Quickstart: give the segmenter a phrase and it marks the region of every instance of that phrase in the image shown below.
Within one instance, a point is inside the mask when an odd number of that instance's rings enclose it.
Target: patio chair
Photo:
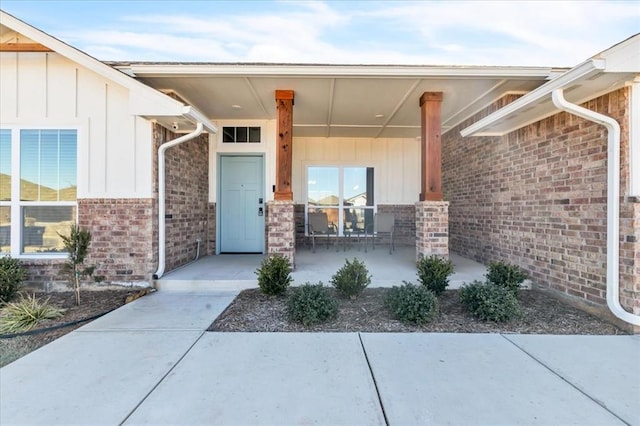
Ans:
[[[325,236],[327,239],[327,248],[328,250],[330,236],[337,236],[337,228],[333,222],[329,222],[328,219],[327,214],[322,212],[310,212],[308,215],[308,233],[311,238],[312,244],[312,250],[315,254],[315,240],[316,236]],[[335,239],[334,244],[335,246]]]
[[[395,249],[394,233],[395,223],[395,217],[393,213],[376,213],[374,217],[374,223],[369,225],[365,237],[365,252],[367,252],[367,241],[371,236],[372,245],[372,249],[375,250],[375,241],[376,237],[388,236],[389,240],[389,254],[392,254]]]

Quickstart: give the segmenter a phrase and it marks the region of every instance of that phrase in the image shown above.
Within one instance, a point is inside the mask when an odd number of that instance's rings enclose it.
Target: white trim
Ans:
[[[640,78],[637,78],[630,86],[629,136],[629,196],[640,197]]]
[[[309,173],[308,169],[311,167],[338,168],[338,205],[315,206],[314,208],[338,209],[338,236],[343,236],[344,221],[344,217],[342,213],[346,206],[344,204],[344,168],[370,168],[374,170],[374,206],[350,206],[355,209],[363,209],[372,210],[375,214],[377,211],[377,178],[378,171],[376,166],[370,165],[347,163],[342,163],[338,164],[334,162],[314,161],[304,162],[304,198],[303,200],[305,208],[305,236],[308,236],[308,222],[309,204],[308,189]]]
[[[155,76],[180,75],[278,76],[374,77],[411,77],[418,78],[441,77],[466,77],[471,78],[478,77],[539,78],[546,79],[558,72],[558,68],[544,67],[451,66],[365,65],[271,64],[252,64],[240,63],[218,64],[184,64],[168,63],[146,64],[124,64],[112,63],[113,67],[131,75],[150,77]]]

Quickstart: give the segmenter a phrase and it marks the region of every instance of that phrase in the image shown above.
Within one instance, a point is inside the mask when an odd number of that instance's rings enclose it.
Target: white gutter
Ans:
[[[158,149],[158,200],[159,198],[158,215],[158,268],[152,277],[157,280],[164,275],[166,259],[165,234],[165,211],[166,207],[165,192],[165,151],[170,148],[192,139],[198,136],[202,133],[204,126],[202,122],[198,121],[194,131],[163,144]]]
[[[484,136],[499,136],[510,131],[496,134],[487,134],[479,132],[491,125],[518,111],[536,103],[557,89],[562,89],[570,86],[575,82],[589,77],[605,69],[605,61],[600,59],[589,59],[576,67],[556,78],[535,89],[526,95],[512,102],[504,107],[459,132],[464,137],[471,135]]]
[[[608,152],[607,163],[608,167],[607,174],[608,178],[607,201],[607,270],[606,274],[607,304],[612,313],[621,320],[640,327],[640,316],[627,312],[621,305],[619,299],[619,204],[620,182],[620,126],[615,119],[571,103],[564,98],[562,87],[552,91],[552,99],[555,107],[606,127],[608,134]]]

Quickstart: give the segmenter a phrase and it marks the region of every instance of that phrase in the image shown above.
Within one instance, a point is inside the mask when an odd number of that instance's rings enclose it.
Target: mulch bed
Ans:
[[[505,323],[484,322],[468,314],[459,302],[457,290],[448,290],[439,297],[439,314],[436,320],[423,326],[409,325],[391,318],[383,303],[389,288],[368,288],[355,300],[339,298],[339,312],[337,318],[333,321],[308,327],[288,321],[286,310],[286,296],[265,296],[258,288],[242,291],[228,308],[210,326],[209,331],[244,332],[444,332],[467,333],[512,333],[535,334],[578,334],[601,335],[629,334],[614,325],[590,314],[572,307],[540,291],[534,290],[521,290],[518,297],[524,314],[522,318]]]
[[[56,319],[44,321],[37,329],[49,328],[56,325],[80,320],[113,310],[125,304],[125,299],[130,295],[137,294],[141,289],[132,289],[128,290],[90,290],[81,292],[81,306],[75,306],[75,293],[71,291],[44,293],[40,292],[36,293],[37,298],[42,301],[49,299],[49,303],[54,306],[67,309],[63,316]],[[87,322],[37,334],[8,338],[0,338],[0,367],[40,347],[85,324]],[[19,296],[12,301],[20,300]]]

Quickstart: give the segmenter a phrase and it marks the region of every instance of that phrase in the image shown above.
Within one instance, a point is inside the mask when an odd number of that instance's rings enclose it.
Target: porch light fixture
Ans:
[[[234,104],[230,106],[234,109],[242,109],[242,106],[237,104]]]
[[[375,118],[382,118],[386,115],[382,114],[377,114],[376,113]]]

